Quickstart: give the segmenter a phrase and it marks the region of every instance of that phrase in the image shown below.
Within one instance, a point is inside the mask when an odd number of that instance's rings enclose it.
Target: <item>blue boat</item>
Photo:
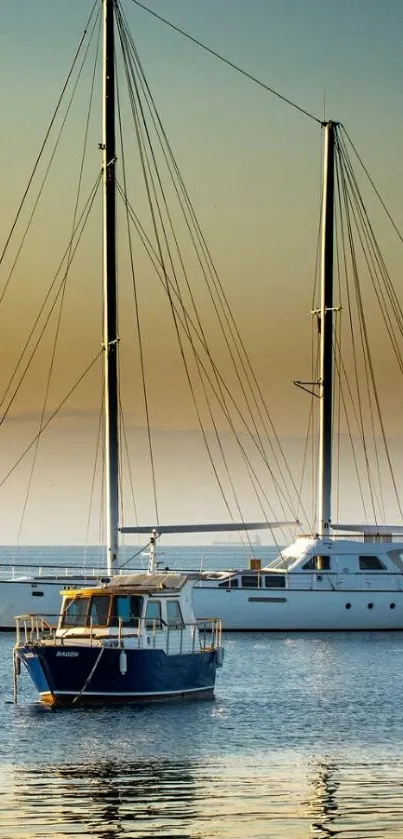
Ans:
[[[216,619],[195,621],[192,604],[192,588],[198,575],[183,575],[160,572],[117,576],[101,586],[64,591],[59,623],[55,631],[41,616],[22,616],[16,618],[17,636],[14,652],[15,674],[19,673],[21,661],[37,688],[42,703],[53,706],[64,706],[130,703],[175,699],[208,698],[213,696],[217,666],[222,664],[221,623]]]

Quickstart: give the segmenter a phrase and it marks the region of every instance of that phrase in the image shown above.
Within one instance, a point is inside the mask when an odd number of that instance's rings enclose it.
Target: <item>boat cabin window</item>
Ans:
[[[359,556],[359,566],[360,570],[368,571],[372,571],[385,570],[386,568],[385,564],[376,556]]]
[[[401,571],[403,571],[403,551],[400,549],[395,549],[393,550],[388,552],[388,555],[396,565],[399,569]]]
[[[146,629],[161,629],[162,624],[161,615],[161,602],[156,600],[149,600],[147,604],[145,622]]]
[[[289,570],[290,566],[294,564],[298,558],[294,556],[286,556],[280,555],[271,562],[267,564],[270,569]]]
[[[61,626],[65,628],[68,627],[82,627],[86,626],[90,599],[89,597],[77,597],[69,599],[65,602]]]
[[[219,583],[219,587],[232,588],[237,588],[239,583],[238,578],[230,578],[223,582]]]
[[[253,575],[249,574],[250,575],[242,575],[241,579],[242,583],[242,587],[250,588],[251,587],[258,587],[259,580],[258,579],[258,574]]]
[[[142,614],[143,602],[143,597],[139,596],[120,595],[118,596],[114,596],[112,605],[110,621],[110,626],[119,626],[119,619],[121,619],[121,625],[124,627],[137,627]]]
[[[285,588],[285,576],[276,573],[276,574],[269,575],[265,576],[265,587],[270,588]]]
[[[175,600],[167,601],[167,622],[169,627],[176,628],[183,628],[184,624],[179,601]]]
[[[94,626],[107,626],[110,601],[109,596],[103,595],[97,596],[91,597],[91,601],[89,615],[90,622]]]
[[[325,571],[331,569],[330,556],[317,555],[312,557],[302,566],[303,570],[308,570]]]

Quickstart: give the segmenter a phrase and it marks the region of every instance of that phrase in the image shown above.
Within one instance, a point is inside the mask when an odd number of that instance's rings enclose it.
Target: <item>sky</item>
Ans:
[[[131,2],[122,3],[163,121],[274,422],[298,483],[310,404],[309,398],[293,387],[293,380],[310,377],[311,305],[320,206],[322,137],[319,124],[232,70]],[[399,0],[338,0],[230,0],[169,0],[144,3],[318,118],[341,120],[367,166],[398,226],[403,227],[402,183],[403,7]],[[98,491],[89,510],[98,430],[100,372],[98,366],[75,393],[40,444],[26,511],[22,518],[32,462],[32,450],[3,486],[2,480],[34,435],[43,404],[51,342],[49,337],[0,431],[0,498],[4,514],[0,521],[0,542],[67,543],[101,540]],[[92,6],[92,0],[3,0],[3,20],[0,37],[2,199],[0,203],[1,247],[5,241],[66,74]],[[203,455],[197,422],[161,291],[152,283],[148,266],[139,256],[141,305],[144,312],[147,376],[154,396],[149,403],[155,438],[160,515],[168,521],[229,518],[208,462]],[[59,165],[52,165],[53,191],[46,189],[33,236],[29,236],[11,286],[0,307],[1,390],[5,388],[42,294],[56,266],[71,218],[76,174],[72,161],[80,157],[86,101],[82,93],[77,112],[72,114]],[[48,414],[100,348],[100,238],[97,214],[90,222],[89,243],[80,249],[75,272],[68,289],[48,407]],[[139,445],[144,439],[144,413],[138,385],[139,369],[133,348],[122,359],[122,384],[127,385],[126,412],[138,489],[137,515],[148,522],[153,516],[151,482]],[[400,452],[400,425],[396,385],[380,331],[375,341],[382,363],[383,396],[397,458]],[[398,276],[401,261],[399,247],[380,220],[392,272]],[[129,285],[121,266],[121,329],[130,321],[128,305]],[[93,123],[90,135],[93,151],[93,174],[99,170],[100,123]],[[214,335],[212,317],[206,313],[206,330],[225,372],[226,357]],[[262,515],[251,489],[245,491],[245,518]],[[240,463],[234,465],[239,485],[244,479]],[[273,512],[284,518],[273,495]],[[139,186],[137,196],[140,208],[145,202]],[[347,494],[347,511],[353,499]]]

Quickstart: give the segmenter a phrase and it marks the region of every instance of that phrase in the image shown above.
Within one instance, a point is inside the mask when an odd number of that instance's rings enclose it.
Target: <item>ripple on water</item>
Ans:
[[[21,681],[20,706],[0,705],[0,839],[40,839],[89,836],[101,839],[132,837],[242,839],[269,839],[337,836],[346,839],[368,839],[379,836],[403,839],[402,795],[403,739],[402,677],[399,661],[403,646],[403,633],[359,634],[344,635],[232,635],[225,639],[226,660],[217,682],[216,701],[132,708],[79,709],[55,712],[44,710],[35,702],[35,693],[25,678]],[[12,637],[0,637],[0,677],[5,703],[12,695],[11,662]]]

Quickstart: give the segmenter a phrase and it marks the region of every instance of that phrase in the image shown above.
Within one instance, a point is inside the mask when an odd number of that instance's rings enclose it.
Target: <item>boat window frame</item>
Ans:
[[[260,588],[260,572],[249,572],[241,574],[241,588],[251,589]],[[244,582],[247,579],[251,579],[255,581],[252,585]]]
[[[67,597],[64,599],[61,617],[60,622],[60,629],[84,628],[88,628],[89,610],[89,605],[91,601],[91,595],[81,596],[73,596],[71,597]],[[85,621],[80,623],[73,623],[65,622],[66,614],[71,604],[76,603],[82,603],[87,602],[87,605]]]
[[[362,572],[378,573],[387,570],[387,567],[383,561],[377,555],[373,554],[369,555],[364,554],[358,556],[358,563],[359,571]],[[369,560],[375,560],[379,563],[379,567],[363,567],[362,564]]]
[[[149,598],[147,602],[144,617],[144,624],[146,630],[152,630],[156,629],[161,630],[163,627],[162,611],[162,607],[161,600]],[[155,604],[157,604],[159,608],[159,618],[148,618],[147,615],[149,607]]]
[[[313,554],[301,567],[303,571],[324,572],[332,571],[331,557],[327,554]],[[321,563],[324,561],[324,564]]]
[[[168,599],[166,602],[166,621],[168,628],[173,629],[184,629],[185,624],[179,599]],[[169,608],[171,605],[175,604],[179,615],[175,619],[171,619],[169,613]]]
[[[109,626],[116,629],[119,625],[119,619],[122,619],[121,628],[133,628],[138,629],[139,626],[142,619],[144,602],[144,597],[139,594],[122,593],[118,594],[114,593],[111,598],[111,604],[109,616]],[[135,598],[135,599],[140,602],[138,613],[138,615],[134,614],[131,610],[132,603],[130,603],[129,614],[129,620],[126,622],[114,607],[117,600],[130,599],[130,601]]]
[[[93,627],[106,628],[109,626],[109,621],[111,609],[111,595],[108,593],[104,593],[100,592],[100,593],[90,595],[90,604],[88,609],[87,618],[87,626],[89,625]],[[95,599],[100,599],[102,598],[108,600],[108,609],[107,609],[105,622],[103,623],[94,622],[91,614],[93,603]]]
[[[281,574],[277,573],[273,574],[265,574],[264,587],[268,589],[282,588],[286,588],[286,578],[285,574]],[[268,585],[267,581],[269,579],[274,581]]]

